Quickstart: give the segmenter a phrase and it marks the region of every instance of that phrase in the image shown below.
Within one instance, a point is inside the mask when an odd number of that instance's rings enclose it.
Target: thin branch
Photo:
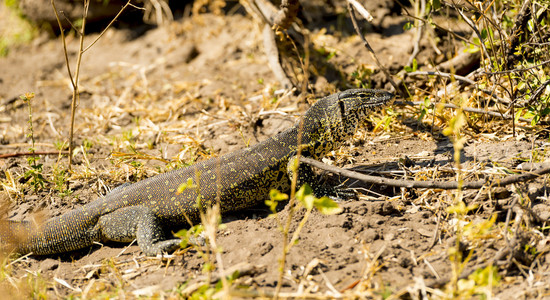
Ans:
[[[273,72],[275,76],[284,89],[291,89],[293,85],[285,72],[280,63],[280,57],[278,49],[276,43],[275,38],[275,34],[270,25],[267,23],[263,25],[262,31],[263,41],[266,57],[267,55],[268,60],[268,64]]]
[[[300,4],[298,0],[282,0],[279,11],[278,11],[273,20],[273,24],[283,30],[287,30],[294,21],[297,15],[300,8]]]
[[[437,218],[437,222],[436,227],[433,234],[432,239],[427,250],[425,251],[430,251],[437,243],[438,239],[440,235],[440,231],[441,215],[441,210],[438,214]]]
[[[240,2],[250,15],[251,15],[255,18],[257,22],[262,23],[267,23],[273,25],[273,21],[276,15],[277,11],[276,7],[273,4],[266,0],[255,0],[251,1],[240,1]]]
[[[412,188],[445,189],[446,190],[457,189],[459,186],[458,182],[454,181],[441,182],[439,181],[425,181],[403,180],[390,179],[382,177],[368,175],[328,165],[310,158],[304,157],[299,157],[300,161],[315,167],[329,172],[358,180],[362,182],[397,187]],[[474,181],[464,181],[461,185],[461,189],[478,189],[486,185],[495,186],[504,186],[519,182],[523,182],[529,180],[534,179],[544,174],[550,173],[550,165],[546,165],[538,169],[521,174],[509,176],[499,179],[490,179]]]
[[[434,76],[438,76],[452,79],[453,78],[455,79],[475,86],[476,82],[466,77],[454,74],[444,72],[434,71],[417,71],[413,72],[405,73],[405,75],[410,76],[423,75]]]
[[[529,101],[530,104],[533,104],[546,88],[550,83],[550,79],[548,79],[548,80],[541,84],[533,94]]]
[[[76,111],[77,100],[79,100],[79,89],[78,85],[80,72],[80,68],[83,54],[83,47],[85,32],[85,28],[86,22],[89,6],[90,0],[84,0],[84,9],[81,28],[79,42],[79,48],[76,65],[74,83],[73,95],[71,103],[71,121],[70,125],[69,148],[69,158],[68,169],[70,172],[72,165],[72,159],[74,148],[74,123]]]
[[[418,0],[414,1],[415,13],[418,17],[418,18],[415,23],[416,27],[415,38],[413,49],[413,51],[410,56],[406,64],[407,66],[411,66],[414,60],[420,51],[420,43],[422,39],[423,34],[423,30],[426,26],[426,22],[418,20],[424,18],[425,8],[425,4],[426,4],[425,0]],[[420,2],[420,7],[418,6]]]
[[[73,89],[73,94],[71,104],[71,117],[69,143],[69,164],[68,168],[70,172],[72,164],[72,154],[74,150],[74,126],[77,102],[79,99],[79,89],[78,85],[81,63],[83,54],[100,39],[107,30],[130,4],[131,0],[127,2],[113,19],[94,41],[84,49],[84,40],[86,23],[90,2],[89,0],[84,0],[84,10],[83,12],[81,29],[77,30],[67,17],[63,14],[66,17],[68,22],[79,35],[79,49],[76,64],[75,75],[73,76],[70,67],[66,42],[66,40],[63,29],[57,9],[55,5],[55,0],[51,0],[51,4],[54,10],[60,31],[63,44],[66,64],[69,76]]]
[[[434,71],[414,71],[416,72],[405,73],[406,76],[415,76],[419,75],[430,76],[438,76],[448,78],[453,78],[459,81],[475,86],[477,89],[490,96],[501,103],[508,104],[511,102],[498,96],[492,91],[487,89],[479,88],[476,82],[466,77],[454,74],[444,72]]]
[[[67,69],[71,83],[74,91],[75,87],[76,88],[75,84],[70,67],[67,48],[65,35],[64,34],[63,26],[62,26],[58,12],[55,5],[55,0],[51,0],[51,4],[54,10],[60,31],[61,37],[63,44],[65,60]]]
[[[75,34],[76,32],[79,36],[81,33],[71,21],[69,17],[68,17],[64,11],[60,11],[63,16],[65,20],[66,21],[68,22],[70,26],[75,32]]]
[[[487,111],[483,109],[474,108],[466,107],[460,107],[454,104],[450,103],[432,103],[433,106],[442,105],[446,108],[458,109],[460,108],[464,111],[473,113],[484,114],[500,118],[509,120],[514,119],[514,116],[508,116],[503,114],[499,112],[491,111]],[[394,101],[394,105],[404,106],[407,105],[416,106],[424,104],[424,102],[418,101]],[[532,119],[521,118],[521,117],[517,119],[524,122],[532,123]]]
[[[348,0],[348,1],[358,12],[364,18],[369,22],[371,22],[373,19],[372,15],[357,1],[355,0]]]
[[[514,69],[510,70],[500,71],[490,72],[482,71],[483,73],[488,75],[505,74],[519,72],[521,72],[536,68],[547,64],[550,63],[550,60],[546,60],[538,64],[531,66],[532,67]]]
[[[274,20],[277,15],[277,10],[273,5],[273,4],[265,0],[254,0],[252,1],[241,1],[241,3],[246,10],[262,27],[262,35],[265,54],[268,60],[268,64],[275,76],[278,82],[286,89],[292,88],[294,86],[281,65],[279,52],[277,47],[275,34],[271,26],[276,27]]]
[[[348,10],[349,10],[353,26],[357,34],[362,40],[364,45],[371,55],[375,61],[378,67],[382,70],[386,77],[386,78],[392,85],[397,92],[400,93],[403,98],[406,98],[406,96],[401,90],[397,84],[393,80],[391,75],[387,69],[381,64],[376,55],[374,51],[366,39],[361,32],[355,15],[355,11],[352,5],[347,1]]]
[[[465,15],[460,8],[458,8],[456,4],[453,0],[452,6],[461,16],[466,23],[470,26],[477,36],[480,42],[479,43],[490,64],[492,63],[490,57],[489,58],[489,53],[485,45],[485,42],[480,32],[472,20]]]
[[[85,52],[95,44],[105,33],[112,25],[122,13],[126,8],[126,7],[130,5],[131,0],[127,0],[129,1],[122,7],[118,13],[111,21],[106,27],[98,36],[93,42],[82,51],[83,53]],[[131,5],[134,7],[136,6]]]
[[[53,155],[65,155],[69,153],[68,151],[38,151],[34,152],[20,152],[4,154],[0,154],[0,159],[2,158],[19,157],[24,156]]]
[[[421,21],[425,23],[429,23],[431,25],[435,26],[436,28],[446,32],[446,33],[450,34],[455,38],[462,41],[467,44],[470,45],[474,45],[474,43],[461,35],[454,32],[452,29],[443,27],[444,26],[439,25],[432,20],[431,22],[425,19],[419,18],[410,14],[407,9],[407,8],[398,2],[398,3],[401,7],[401,9],[405,12],[404,16],[412,19]]]

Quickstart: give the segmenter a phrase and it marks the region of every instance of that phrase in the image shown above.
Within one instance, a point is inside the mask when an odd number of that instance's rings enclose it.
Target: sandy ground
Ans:
[[[40,156],[48,181],[37,193],[25,186],[18,194],[3,190],[1,200],[9,206],[8,219],[26,219],[33,215],[52,217],[89,202],[124,182],[134,182],[171,168],[158,160],[141,159],[133,151],[184,163],[230,152],[262,141],[292,125],[299,114],[308,108],[308,102],[337,90],[354,87],[350,74],[359,69],[374,70],[374,74],[365,76],[364,83],[375,88],[390,88],[359,39],[353,32],[349,20],[334,12],[321,18],[323,8],[314,8],[309,15],[311,21],[306,24],[316,51],[311,62],[314,66],[306,99],[292,95],[276,99],[270,92],[280,88],[267,64],[259,27],[241,9],[224,16],[208,14],[181,19],[166,27],[148,29],[120,26],[109,30],[83,57],[81,73],[81,97],[78,106],[75,126],[77,150],[73,175],[67,179],[73,192],[69,197],[60,197],[51,176],[57,166],[66,164],[66,159],[51,155]],[[441,207],[453,202],[455,191],[399,189],[348,182],[362,193],[360,200],[340,203],[343,213],[327,216],[313,211],[288,256],[284,274],[283,292],[344,293],[361,292],[363,296],[377,298],[409,292],[417,296],[436,280],[451,276],[452,266],[448,251],[455,243],[456,218],[451,214],[443,216]],[[12,278],[39,276],[38,290],[48,297],[186,295],[196,283],[204,282],[204,260],[196,249],[177,252],[168,259],[143,257],[137,245],[107,244],[60,256],[26,257],[11,265]],[[71,91],[60,40],[41,36],[29,45],[17,47],[0,60],[0,148],[2,154],[29,151],[28,108],[18,95],[33,91],[36,97],[32,100],[34,133],[38,151],[53,151],[55,143],[66,141],[69,132]],[[395,106],[390,112],[398,115],[390,127],[372,131],[373,125],[389,114],[373,115],[369,126],[330,158],[340,166],[374,170],[406,170],[412,179],[416,170],[436,165],[442,169],[437,173],[419,175],[423,180],[435,175],[452,181],[453,175],[445,171],[453,166],[453,146],[449,139],[418,122],[407,108]],[[272,292],[277,283],[282,234],[266,206],[223,217],[224,228],[217,233],[225,269],[235,268],[246,274],[236,281],[264,292]],[[463,246],[473,251],[467,267],[480,266],[504,247],[504,240],[496,238],[505,228],[507,208],[520,194],[533,198],[539,212],[547,212],[544,180],[508,188],[464,192],[464,200],[479,207],[465,218],[477,225],[496,215],[495,224],[487,235]],[[514,138],[505,124],[495,134],[468,136],[462,159],[464,170],[474,169],[481,164],[512,168],[531,157],[534,150],[544,148],[544,140],[528,137],[529,132]],[[538,239],[525,234],[526,244],[538,243],[538,252],[532,256],[517,257],[515,262],[500,271],[501,282],[489,292],[501,299],[543,297],[549,293],[544,232]],[[370,8],[378,14],[365,34],[381,61],[394,73],[402,69],[412,49],[414,33],[402,30],[405,18],[395,11],[395,2],[381,2]],[[19,178],[30,166],[24,157],[0,159],[0,181],[9,183],[9,176],[16,178],[15,187],[21,187],[25,180]],[[445,56],[437,56],[426,41],[418,59],[441,62]],[[69,35],[69,54],[73,63],[77,50],[77,39]],[[294,230],[306,211],[298,209],[291,226]],[[285,220],[290,210],[285,206],[278,217]],[[86,45],[98,37],[96,32],[86,36]],[[413,165],[402,163],[408,156]]]

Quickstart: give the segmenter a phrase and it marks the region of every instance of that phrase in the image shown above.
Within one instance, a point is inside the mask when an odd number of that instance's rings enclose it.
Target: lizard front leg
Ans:
[[[179,248],[181,239],[166,239],[163,229],[158,219],[151,209],[145,206],[129,206],[114,211],[100,217],[97,226],[101,237],[106,240],[121,242],[130,242],[136,239],[139,246],[143,253],[149,256],[155,256],[159,254],[168,253],[172,252]]]
[[[337,201],[348,200],[357,200],[357,193],[352,189],[342,184],[335,186],[329,184],[319,175],[315,174],[311,166],[304,163],[300,163],[296,154],[289,159],[287,166],[287,172],[290,180],[293,180],[294,170],[297,170],[297,187],[301,187],[302,185],[307,183],[312,189],[315,196],[319,198],[325,196]]]

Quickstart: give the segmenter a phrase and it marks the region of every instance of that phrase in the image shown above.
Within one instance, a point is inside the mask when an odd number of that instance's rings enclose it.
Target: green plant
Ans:
[[[84,139],[83,144],[82,144],[85,151],[86,151],[90,150],[93,146],[93,143],[87,139]]]
[[[27,179],[34,191],[44,188],[45,180],[42,174],[43,170],[43,164],[38,163],[39,157],[34,155],[30,155],[27,159],[30,168],[23,174],[23,178]],[[20,97],[23,101],[27,103],[28,109],[28,127],[29,132],[27,135],[31,140],[31,146],[29,149],[29,153],[35,153],[35,142],[33,124],[31,100],[35,97],[34,93],[26,93]]]
[[[404,69],[406,72],[414,72],[418,70],[418,63],[416,59],[413,59],[412,61],[412,65],[410,66],[405,66]]]
[[[217,243],[216,234],[219,229],[224,229],[225,225],[221,223],[220,204],[217,200],[215,203],[203,203],[203,199],[198,182],[200,182],[200,173],[197,173],[195,183],[191,177],[178,187],[177,193],[181,193],[188,189],[195,189],[197,192],[197,207],[199,208],[201,224],[194,226],[188,218],[187,222],[193,226],[188,230],[182,230],[175,234],[182,239],[181,246],[183,248],[190,245],[196,249],[200,257],[204,260],[203,271],[207,276],[206,282],[190,295],[190,299],[211,299],[213,295],[223,291],[227,298],[230,294],[230,288],[233,284],[234,280],[238,277],[238,272],[234,272],[229,275],[225,275],[223,262],[221,257],[222,249]],[[212,274],[217,265],[218,274],[220,274],[219,279],[213,287],[210,283],[212,280]]]
[[[313,209],[316,208],[323,214],[338,214],[343,210],[334,201],[327,197],[318,198],[314,196],[311,188],[308,184],[304,184],[297,192],[292,193],[293,189],[291,191],[290,211],[285,224],[279,218],[276,209],[279,202],[289,199],[288,195],[275,190],[270,190],[270,199],[265,202],[272,212],[271,216],[277,220],[279,229],[283,235],[283,241],[282,254],[279,260],[279,278],[275,294],[278,294],[282,285],[282,281],[287,254],[289,253],[293,245],[297,243],[299,239],[299,235]],[[306,208],[306,213],[293,233],[291,239],[289,240],[291,221],[293,217],[293,211],[299,207],[294,207],[296,201],[293,199],[297,200],[297,204]],[[293,185],[295,187],[298,160],[294,158]]]
[[[65,59],[65,63],[72,88],[71,114],[71,118],[69,136],[69,144],[68,167],[70,172],[72,166],[72,162],[74,147],[74,126],[77,102],[80,98],[79,84],[80,68],[83,54],[99,40],[107,30],[127,7],[131,4],[131,0],[130,0],[124,5],[113,19],[99,35],[95,40],[90,43],[87,47],[84,47],[85,29],[86,22],[90,1],[91,0],[84,0],[83,3],[84,12],[82,17],[83,18],[72,24],[78,23],[79,30],[73,26],[73,28],[77,33],[79,37],[79,49],[77,53],[77,57],[74,75],[71,69],[69,61],[69,55],[67,49],[67,43],[64,31],[58,11],[55,5],[55,1],[51,0],[51,4],[57,20],[63,45]]]
[[[498,274],[498,268],[490,265],[485,268],[479,269],[473,273],[469,275],[467,279],[460,279],[457,283],[457,293],[451,296],[450,293],[448,296],[452,298],[458,298],[467,299],[476,296],[480,297],[482,299],[491,299],[491,289],[499,285],[500,281],[500,277]]]
[[[58,192],[59,196],[62,198],[64,198],[71,195],[73,191],[68,187],[68,175],[66,170],[61,168],[60,168],[58,164],[56,164],[53,169],[52,172],[53,180],[55,184],[55,188]]]
[[[67,146],[68,146],[66,142],[59,141],[55,141],[54,144],[55,148],[60,151],[61,151],[67,148]]]
[[[358,88],[371,88],[372,86],[372,82],[371,77],[373,73],[372,69],[367,67],[364,65],[359,65],[357,69],[351,73],[351,80],[352,84]]]
[[[452,264],[452,276],[447,288],[447,293],[450,298],[468,298],[474,295],[483,295],[487,294],[490,298],[490,287],[495,286],[499,279],[496,267],[490,265],[469,275],[468,279],[459,279],[460,275],[463,271],[466,265],[471,259],[474,252],[475,246],[470,247],[466,254],[462,252],[461,245],[464,241],[470,244],[477,244],[490,234],[496,219],[496,213],[489,219],[475,224],[467,221],[466,217],[468,213],[476,209],[477,205],[466,205],[462,198],[463,196],[461,186],[463,178],[460,160],[460,153],[466,140],[461,131],[466,124],[466,117],[460,108],[454,117],[449,120],[449,125],[442,131],[445,135],[450,137],[454,147],[454,160],[457,172],[457,179],[459,186],[454,195],[454,203],[446,209],[447,214],[454,216],[456,221],[455,233],[456,235],[455,244],[448,249],[449,258]]]

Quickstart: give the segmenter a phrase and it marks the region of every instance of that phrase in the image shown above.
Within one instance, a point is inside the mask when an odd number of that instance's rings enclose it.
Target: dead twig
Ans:
[[[483,71],[484,74],[490,75],[505,74],[528,71],[529,70],[545,65],[550,63],[550,60],[547,60],[537,64],[530,67],[513,69],[511,70],[497,71],[491,72]]]
[[[404,98],[407,98],[407,96],[399,87],[394,81],[391,75],[387,69],[380,62],[374,51],[366,39],[361,32],[359,28],[358,22],[355,15],[355,11],[352,5],[347,1],[348,10],[349,10],[353,26],[357,34],[362,40],[365,47],[371,55],[375,61],[379,69],[385,74],[386,78],[391,84],[396,91]]]
[[[487,89],[479,88],[478,84],[474,81],[464,76],[457,75],[455,74],[437,71],[416,71],[403,74],[406,76],[438,76],[453,79],[453,78],[459,81],[472,85],[477,89],[490,96],[496,100],[501,103],[508,104],[511,102],[498,96],[492,91]]]
[[[348,0],[348,3],[352,5],[357,11],[364,18],[369,22],[371,22],[373,19],[372,15],[357,1],[355,0]]]
[[[416,57],[420,51],[420,44],[423,34],[423,30],[426,26],[426,22],[422,21],[424,18],[424,14],[426,10],[425,5],[426,7],[426,0],[417,0],[413,2],[415,13],[417,15],[417,19],[415,19],[415,40],[413,46],[413,50],[406,64],[407,66],[411,66]]]
[[[282,67],[280,63],[280,57],[278,49],[276,43],[275,38],[275,34],[270,25],[266,23],[263,25],[262,32],[264,48],[266,55],[268,59],[268,63],[276,78],[279,83],[286,89],[292,88],[293,84],[287,76]]]
[[[414,188],[443,189],[445,190],[456,189],[460,186],[457,181],[445,181],[447,182],[429,181],[399,180],[368,175],[328,165],[310,158],[300,157],[299,160],[304,163],[329,172],[358,180],[367,183],[390,186],[395,187]],[[478,189],[486,185],[495,186],[495,187],[508,185],[533,179],[545,174],[550,173],[550,165],[547,165],[535,170],[521,174],[509,176],[499,179],[490,179],[474,181],[465,181],[460,185],[462,189]]]
[[[298,10],[299,4],[296,8],[293,3],[287,3],[288,18],[285,19],[283,15],[278,15],[277,9],[270,3],[264,0],[255,0],[251,1],[241,1],[241,3],[246,10],[262,27],[262,34],[265,54],[268,60],[268,63],[278,82],[286,89],[291,88],[293,85],[280,63],[280,57],[276,42],[275,32],[273,31],[272,26],[277,27],[275,20],[276,19],[283,23],[289,22],[288,27],[291,24],[290,17],[294,20],[296,16],[292,17],[291,15],[294,9]]]
[[[415,71],[413,72],[405,73],[405,75],[410,76],[416,76],[420,75],[431,76],[438,76],[452,79],[453,78],[459,81],[467,83],[471,85],[476,85],[476,82],[466,77],[454,74],[444,72],[434,71]]]
[[[76,109],[77,101],[79,101],[79,89],[78,85],[79,79],[81,62],[83,54],[85,29],[86,22],[89,6],[90,0],[84,0],[84,10],[82,20],[81,30],[77,32],[79,32],[79,50],[78,52],[76,66],[74,80],[69,71],[69,76],[71,76],[71,81],[73,89],[73,94],[71,104],[71,119],[70,126],[69,149],[69,158],[68,169],[70,172],[72,165],[72,155],[74,148],[74,124]],[[54,1],[55,0],[51,0],[52,5],[55,10]],[[62,44],[66,45],[66,41],[64,39]],[[60,25],[60,31],[63,31],[63,29]],[[59,18],[58,20],[58,24],[61,25]],[[58,15],[56,11],[56,18],[58,18]],[[66,62],[68,63],[68,57]],[[66,53],[66,58],[68,55]],[[67,67],[70,68],[68,64]],[[66,47],[64,50],[66,51]]]
[[[428,248],[426,251],[431,251],[432,248],[436,245],[438,240],[439,240],[440,232],[441,215],[441,211],[439,211],[437,218],[437,222],[436,227]]]
[[[85,52],[91,48],[105,33],[112,25],[122,13],[128,6],[131,6],[138,9],[144,9],[131,4],[131,0],[128,0],[128,1],[120,10],[117,14],[105,28],[92,43],[91,43],[82,51]],[[82,34],[84,33],[83,31]]]
[[[454,104],[450,103],[432,103],[433,106],[442,105],[446,108],[458,109],[460,108],[464,111],[469,112],[488,115],[504,119],[514,119],[514,116],[508,116],[503,114],[499,112],[491,111],[487,111],[483,109],[474,108],[466,107],[460,107]],[[424,102],[418,101],[395,101],[393,105],[403,106],[407,105],[416,106],[424,104]],[[519,117],[518,120],[529,123],[533,120]]]
[[[69,154],[69,151],[37,151],[33,152],[20,152],[4,154],[0,154],[0,159],[3,158],[16,157],[27,156],[54,155],[65,155]]]
[[[463,13],[461,8],[458,7],[456,2],[453,0],[453,1],[450,6],[456,10],[460,15],[466,23],[474,32],[477,36],[480,42],[481,43],[479,43],[483,52],[483,54],[487,56],[486,58],[493,69],[492,62],[489,56],[489,52],[486,47],[485,42],[481,33],[474,22],[467,16]]]
[[[125,8],[130,5],[131,0],[126,3],[115,17],[101,33],[96,40],[93,41],[88,47],[84,48],[85,27],[90,3],[90,0],[84,0],[84,7],[81,27],[79,31],[74,27],[70,21],[69,22],[75,31],[79,36],[79,48],[77,56],[76,66],[74,76],[71,71],[68,55],[66,40],[60,18],[55,4],[55,0],[51,0],[51,4],[54,11],[61,35],[63,46],[66,66],[73,90],[71,105],[71,117],[69,139],[69,151],[68,159],[69,157],[68,170],[70,171],[72,167],[72,159],[74,148],[74,127],[76,108],[80,96],[79,87],[79,82],[80,68],[83,54],[101,38],[106,31],[120,15]]]
[[[516,19],[510,40],[510,43],[505,54],[506,64],[506,69],[508,69],[512,66],[513,62],[517,60],[518,55],[514,53],[522,40],[522,35],[526,32],[528,32],[527,28],[527,24],[531,15],[531,1],[529,0],[524,2],[519,12],[516,17]]]
[[[274,17],[273,20],[273,25],[283,30],[287,30],[294,21],[295,20],[300,7],[300,3],[296,0],[282,0],[281,2],[280,9]]]

